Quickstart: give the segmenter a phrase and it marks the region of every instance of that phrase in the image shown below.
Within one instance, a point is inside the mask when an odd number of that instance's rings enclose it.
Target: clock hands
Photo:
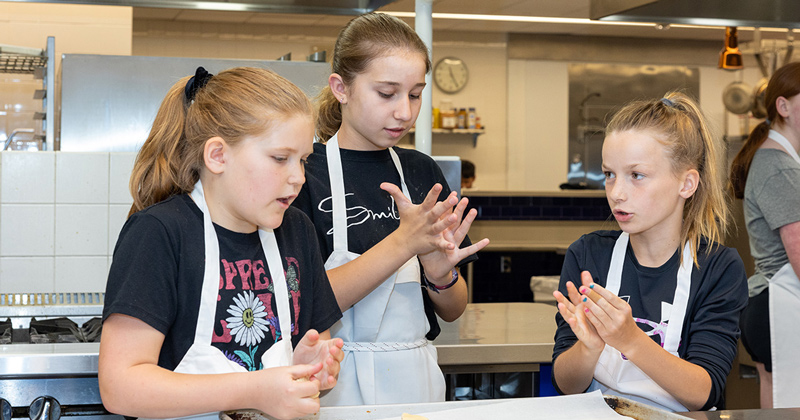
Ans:
[[[453,82],[456,87],[458,86],[458,83],[454,75],[452,67],[448,67],[449,73]]]

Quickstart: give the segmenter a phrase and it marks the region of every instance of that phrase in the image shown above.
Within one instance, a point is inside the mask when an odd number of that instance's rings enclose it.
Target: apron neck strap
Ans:
[[[800,155],[799,157],[797,151],[785,136],[775,130],[771,129],[769,133],[768,137],[779,144],[794,160],[800,164]]]
[[[347,230],[347,220],[346,197],[340,149],[338,145],[338,132],[326,142],[326,157],[328,165],[331,189],[333,232],[333,246],[334,250],[346,251],[348,249]],[[390,146],[389,153],[400,178],[402,191],[407,198],[411,198],[404,179],[404,175],[399,158],[395,151]]]

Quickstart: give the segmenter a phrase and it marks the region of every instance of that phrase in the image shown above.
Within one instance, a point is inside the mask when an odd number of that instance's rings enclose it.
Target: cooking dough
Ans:
[[[295,379],[295,381],[300,382],[307,382],[311,380],[307,377],[302,377],[300,378]],[[314,399],[319,398],[320,394],[320,392],[317,392],[317,393],[310,397],[310,398]]]
[[[401,420],[428,420],[428,418],[422,416],[405,413],[403,413],[401,417]]]

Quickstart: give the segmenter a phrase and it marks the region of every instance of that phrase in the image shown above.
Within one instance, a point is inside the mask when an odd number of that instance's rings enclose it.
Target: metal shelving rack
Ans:
[[[41,134],[36,134],[34,138],[42,141],[42,151],[53,147],[55,136],[55,70],[54,66],[55,46],[55,40],[52,36],[47,38],[46,48],[40,52],[32,53],[26,48],[0,48],[0,73],[33,74],[35,78],[42,80],[42,89],[37,89],[34,94],[34,98],[43,100],[42,111],[34,114],[34,120],[41,120]]]

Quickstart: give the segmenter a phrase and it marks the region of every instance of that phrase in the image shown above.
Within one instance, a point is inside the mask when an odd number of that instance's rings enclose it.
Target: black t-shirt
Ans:
[[[387,149],[376,151],[361,151],[340,149],[343,173],[348,223],[348,247],[351,252],[363,254],[399,227],[399,215],[392,196],[380,188],[380,183],[389,182],[401,187],[400,177]],[[325,144],[315,143],[313,152],[309,157],[306,167],[306,182],[293,205],[302,210],[314,223],[324,260],[328,258],[333,250],[331,191]],[[435,182],[444,186],[439,196],[440,201],[446,198],[451,191],[439,167],[433,159],[419,151],[394,147],[402,166],[411,201],[416,204],[422,203]],[[431,329],[428,338],[432,339],[438,334],[439,328],[426,293],[423,293]],[[459,262],[459,266],[478,259],[475,254]],[[472,244],[467,236],[460,246],[467,246]]]
[[[103,319],[114,313],[132,316],[143,321],[165,335],[159,359],[160,366],[173,371],[193,343],[199,307],[205,260],[202,212],[186,193],[169,198],[132,215],[124,225],[116,246],[108,280]],[[237,233],[214,224],[220,248],[220,280],[212,343],[230,358],[249,370],[262,369],[261,357],[280,337],[272,280],[258,233]],[[281,256],[290,296],[291,330],[293,347],[309,329],[327,330],[342,316],[327,278],[310,221],[300,212],[290,208],[285,214],[281,226],[274,230]]]
[[[693,265],[688,303],[678,353],[681,358],[704,368],[711,377],[712,387],[704,410],[720,404],[723,400],[726,379],[737,351],[737,344],[740,333],[738,326],[739,315],[747,303],[747,279],[741,259],[735,250],[722,246],[712,247],[710,254],[707,240],[701,240],[697,254],[699,268]],[[661,267],[646,267],[639,264],[629,243],[623,266],[619,296],[628,302],[638,326],[662,346],[668,319],[662,319],[662,310],[671,310],[677,282],[677,275],[680,264],[680,249]],[[566,282],[571,281],[577,286],[581,286],[580,273],[585,270],[590,272],[595,283],[605,287],[614,245],[621,231],[599,231],[583,236],[568,248],[562,271],[559,289],[566,297]],[[557,312],[556,319],[558,328],[555,337],[553,360],[573,345],[577,339],[562,316]]]

